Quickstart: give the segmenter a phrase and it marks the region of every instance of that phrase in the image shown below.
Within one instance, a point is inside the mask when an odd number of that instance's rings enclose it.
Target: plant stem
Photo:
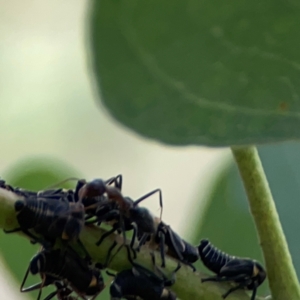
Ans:
[[[279,218],[273,198],[262,166],[257,150],[253,145],[248,147],[233,147],[232,151],[239,169],[244,185],[247,194],[250,207],[256,226],[266,265],[270,288],[273,300],[300,300],[300,291],[298,281],[286,240]]]
[[[231,287],[230,284],[209,282],[201,283],[201,279],[209,276],[199,272],[192,272],[191,268],[181,264],[181,268],[176,274],[176,282],[171,288],[181,300],[199,299],[204,300],[220,300],[222,295]],[[80,235],[80,240],[90,255],[94,263],[104,263],[109,249],[115,240],[118,244],[114,249],[114,253],[121,244],[123,240],[121,236],[113,234],[107,237],[99,247],[95,245],[96,242],[106,230],[99,227],[86,225],[83,229]],[[19,197],[13,193],[0,188],[0,227],[9,230],[19,227],[14,209],[14,203]],[[125,247],[123,247],[109,264],[108,268],[117,272],[131,268],[131,265],[127,257],[127,252]],[[152,270],[153,270],[149,250],[144,246],[139,253],[136,262]],[[176,268],[178,262],[172,258],[166,257],[166,267],[163,271],[168,275]],[[244,291],[240,290],[231,294],[228,300],[249,300],[250,298]],[[155,254],[158,267],[160,263],[160,258],[158,253]],[[76,250],[78,246],[75,242],[70,245]],[[256,297],[256,300],[263,300],[263,298]],[[22,234],[19,234],[24,237],[28,237]]]

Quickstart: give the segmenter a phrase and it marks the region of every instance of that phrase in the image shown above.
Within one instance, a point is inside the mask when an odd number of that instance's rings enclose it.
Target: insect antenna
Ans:
[[[162,193],[161,189],[157,189],[155,190],[154,190],[144,195],[138,199],[134,201],[134,206],[137,206],[138,204],[146,199],[151,196],[155,194],[155,193],[159,193],[159,203],[161,211],[160,214],[160,221],[162,218],[163,208]]]

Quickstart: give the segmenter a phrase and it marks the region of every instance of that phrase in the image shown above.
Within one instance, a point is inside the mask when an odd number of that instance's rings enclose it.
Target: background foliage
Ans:
[[[189,1],[178,0],[172,1],[172,5],[164,1],[157,0],[146,3],[135,0],[126,1],[94,0],[91,11],[91,32],[93,67],[102,99],[112,115],[125,125],[143,135],[166,143],[180,145],[190,144],[222,146],[264,143],[299,138],[298,126],[300,105],[299,98],[299,68],[300,64],[299,47],[299,4],[295,1],[255,1],[237,0],[226,2],[221,0]]]
[[[205,169],[205,159],[201,159],[207,149],[198,148],[170,149],[136,137],[117,126],[104,113],[106,108],[120,123],[144,135],[166,143],[181,145],[189,144],[222,145],[279,141],[299,137],[299,37],[299,5],[294,1],[230,1],[173,1],[171,7],[162,1],[156,0],[151,2],[94,0],[88,14],[81,1],[66,1],[64,8],[59,0],[48,4],[33,4],[28,10],[28,2],[12,4],[2,3],[6,9],[0,12],[0,21],[9,25],[0,31],[5,42],[0,48],[1,84],[0,94],[5,111],[0,112],[3,144],[1,149],[2,177],[11,184],[36,190],[44,188],[69,176],[108,177],[122,172],[125,176],[126,185],[138,195],[158,186],[163,187],[165,203],[164,218],[184,237],[195,244],[202,238],[207,237],[218,247],[235,255],[247,256],[262,260],[257,238],[237,169],[231,161],[220,171],[215,160]],[[296,142],[259,147],[259,151],[270,184],[298,274],[300,270],[298,227],[299,222],[300,144]],[[6,236],[1,232],[1,253],[14,276],[20,282],[29,260],[38,248],[14,235]],[[94,75],[96,88],[100,91],[105,108],[94,101],[88,85]],[[84,17],[88,23],[89,44],[84,43]],[[91,53],[88,72],[83,58],[88,48]],[[70,18],[77,14],[81,20],[75,23]],[[267,295],[267,283],[259,293]],[[24,157],[41,155],[46,156],[35,159]],[[24,158],[22,162],[11,166],[20,157]],[[208,195],[203,203],[198,200]],[[99,299],[107,299],[104,293]],[[77,35],[71,39],[76,29]],[[201,181],[199,175],[203,167]]]

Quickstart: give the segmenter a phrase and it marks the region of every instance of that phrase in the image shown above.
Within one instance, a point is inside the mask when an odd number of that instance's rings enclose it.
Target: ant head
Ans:
[[[81,198],[87,197],[91,197],[102,196],[106,191],[106,187],[105,182],[101,179],[95,179],[92,181],[87,183],[80,189],[79,194]]]
[[[17,202],[16,200],[14,207],[15,207],[15,211],[17,212],[21,211],[24,207],[25,205],[24,201],[20,200],[18,200]]]

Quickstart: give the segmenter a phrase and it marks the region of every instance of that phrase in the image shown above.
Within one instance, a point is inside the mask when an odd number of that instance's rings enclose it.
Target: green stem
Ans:
[[[231,287],[230,284],[209,282],[201,283],[201,279],[209,276],[200,272],[192,272],[191,268],[184,265],[181,268],[176,274],[176,282],[171,288],[181,300],[201,299],[202,300],[220,300],[222,295]],[[80,235],[80,239],[92,258],[93,262],[104,263],[108,250],[115,240],[118,244],[116,250],[122,243],[122,237],[119,235],[111,235],[104,240],[99,248],[94,244],[105,231],[104,229],[94,226],[85,226]],[[4,228],[8,230],[18,227],[16,216],[14,209],[14,202],[19,198],[15,194],[0,188],[0,228]],[[130,261],[129,263],[126,250],[124,246],[109,264],[109,269],[119,272],[131,267]],[[153,269],[148,248],[144,247],[139,253],[136,262],[143,265],[149,269]],[[251,298],[243,291],[235,291],[227,300],[248,300]],[[176,267],[178,262],[171,258],[167,257],[166,262],[167,267],[163,270],[168,276]],[[156,259],[159,266],[160,261],[159,254],[155,253]],[[256,300],[263,300],[263,298],[256,297]],[[76,242],[73,247],[77,249]],[[24,237],[27,236],[20,234]]]
[[[270,288],[273,300],[300,300],[300,291],[297,276],[292,261],[285,236],[282,228],[276,208],[262,165],[256,148],[252,146],[248,147],[233,147],[232,151],[239,169],[244,185],[247,194],[250,207],[256,226],[266,265]]]

